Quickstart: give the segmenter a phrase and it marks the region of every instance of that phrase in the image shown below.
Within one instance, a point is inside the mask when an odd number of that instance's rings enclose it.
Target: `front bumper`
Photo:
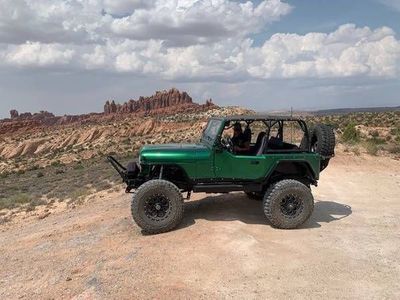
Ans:
[[[118,173],[122,179],[124,183],[126,183],[127,186],[125,192],[127,193],[131,192],[131,190],[136,188],[144,181],[139,178],[140,171],[140,166],[135,162],[131,162],[125,167],[113,157],[111,156],[107,156],[107,159]]]

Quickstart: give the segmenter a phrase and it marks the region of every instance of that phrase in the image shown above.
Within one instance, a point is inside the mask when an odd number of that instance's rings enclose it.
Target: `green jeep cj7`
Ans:
[[[315,125],[311,131],[302,119],[289,117],[251,116],[232,116],[230,117],[214,117],[209,120],[198,144],[176,144],[146,145],[140,150],[139,163],[131,162],[125,167],[111,156],[107,158],[127,184],[126,193],[134,190],[131,208],[133,219],[146,233],[159,233],[171,230],[181,222],[184,210],[184,200],[182,193],[186,192],[189,200],[191,192],[222,193],[237,191],[244,191],[249,198],[262,200],[264,213],[272,226],[285,229],[296,228],[307,220],[312,214],[314,203],[310,185],[317,185],[320,172],[328,165],[330,158],[334,156],[335,138],[332,128],[326,125]],[[229,132],[234,128],[244,128],[243,135],[248,137],[246,152],[236,152]]]

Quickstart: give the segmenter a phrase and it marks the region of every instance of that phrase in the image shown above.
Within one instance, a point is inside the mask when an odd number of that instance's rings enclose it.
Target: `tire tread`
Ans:
[[[273,227],[284,229],[291,229],[295,228],[299,226],[307,220],[311,215],[313,211],[314,205],[314,200],[310,190],[302,183],[296,180],[290,179],[284,179],[273,184],[268,188],[265,194],[263,202],[263,206],[264,212],[267,218],[271,223]],[[279,193],[292,187],[305,189],[310,193],[309,195],[311,199],[311,207],[307,213],[306,217],[304,219],[292,224],[286,223],[279,219],[277,213],[272,211],[272,204],[276,199]]]
[[[131,209],[131,213],[134,220],[139,227],[145,232],[149,234],[154,234],[166,232],[171,230],[177,226],[181,221],[183,217],[184,211],[183,199],[182,195],[177,186],[170,182],[165,180],[159,179],[155,179],[146,182],[136,189],[132,196]],[[178,208],[173,220],[169,223],[161,227],[156,227],[143,221],[138,212],[138,197],[157,186],[157,185],[171,190],[176,193],[177,197]]]

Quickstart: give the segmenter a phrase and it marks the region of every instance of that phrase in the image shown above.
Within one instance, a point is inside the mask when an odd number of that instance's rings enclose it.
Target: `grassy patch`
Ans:
[[[0,199],[0,209],[11,209],[16,207],[30,202],[31,201],[31,197],[27,194],[23,193],[21,193],[20,192],[13,195],[8,196],[10,197]]]
[[[352,123],[347,125],[343,132],[342,137],[343,142],[351,144],[354,144],[360,142],[360,135],[359,131],[355,128],[355,124]]]
[[[48,198],[62,201],[68,199],[75,202],[77,198],[80,201],[90,194],[90,190],[100,191],[109,189],[116,183],[120,189],[121,179],[117,173],[107,161],[102,157],[61,166],[58,162],[44,168],[32,170],[27,170],[24,174],[11,173],[0,180],[0,209],[17,207],[32,202],[32,205],[27,206],[27,210],[32,210],[38,205],[47,204],[38,199]],[[128,157],[118,157],[123,165],[133,158],[132,156]]]
[[[369,140],[367,142],[366,140],[364,147],[365,145],[366,152],[371,155],[376,156],[379,150],[378,144],[373,141]]]

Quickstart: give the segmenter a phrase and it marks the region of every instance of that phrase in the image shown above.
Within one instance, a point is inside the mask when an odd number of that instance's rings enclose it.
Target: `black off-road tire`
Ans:
[[[335,135],[333,130],[330,126],[322,124],[317,124],[313,129],[311,135],[311,141],[310,145],[311,151],[318,153],[322,156],[327,158],[321,159],[320,171],[324,170],[329,164],[330,157],[334,156],[335,140]]]
[[[290,179],[286,179],[277,182],[271,185],[264,196],[263,203],[264,212],[267,218],[271,223],[273,227],[283,229],[292,229],[296,228],[308,220],[312,213],[314,208],[314,199],[310,189],[305,185],[298,181]],[[297,209],[291,209],[293,205]]]
[[[183,217],[184,207],[184,203],[182,195],[177,186],[170,182],[165,180],[158,179],[156,180],[151,180],[141,185],[133,194],[131,205],[131,210],[132,216],[137,225],[147,234],[155,234],[169,231],[176,227],[181,221]]]
[[[258,201],[262,201],[263,199],[264,194],[260,192],[245,192],[245,193],[248,197],[250,199]]]

